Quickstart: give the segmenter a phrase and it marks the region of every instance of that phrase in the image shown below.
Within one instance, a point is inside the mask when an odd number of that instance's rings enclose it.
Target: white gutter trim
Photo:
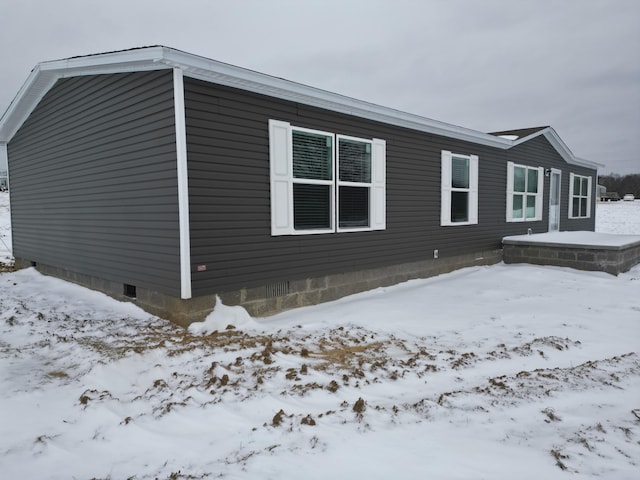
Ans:
[[[129,72],[168,69],[172,67],[161,62],[163,55],[164,47],[149,47],[130,51],[99,54],[60,60],[41,62],[33,69],[25,82],[4,113],[0,118],[0,141],[8,143],[42,99],[60,78],[102,74],[125,73]]]
[[[511,142],[493,135],[449,124],[417,115],[359,100],[349,97],[232,65],[167,48],[162,63],[183,69],[185,76],[300,103],[350,115],[425,132],[505,149],[511,147]]]
[[[8,143],[29,115],[44,96],[54,85],[58,77],[42,73],[38,64],[31,72],[29,76],[0,119],[0,142],[4,142]],[[10,120],[14,120],[8,123],[6,123]]]
[[[75,57],[64,59],[41,62],[39,66],[42,71],[51,70],[71,70],[75,69],[84,70],[98,67],[119,66],[125,64],[136,64],[162,61],[164,54],[165,47],[156,46],[158,47],[147,47],[122,51]]]
[[[602,165],[575,157],[564,143],[550,127],[515,141],[374,104],[210,59],[162,46],[155,46],[40,63],[32,72],[14,100],[0,120],[0,142],[8,142],[47,92],[60,77],[156,70],[178,67],[185,76],[291,101],[401,127],[505,150],[543,134],[550,142],[566,162],[591,168],[597,168]]]
[[[174,102],[176,137],[176,152],[178,195],[178,206],[179,218],[181,295],[181,299],[190,299],[192,295],[191,272],[190,244],[189,201],[188,184],[187,153],[185,109],[184,94],[184,86],[182,70],[178,68],[173,68]]]
[[[571,163],[581,166],[594,169],[603,168],[607,165],[601,163],[595,162],[590,160],[577,157],[574,157],[574,161]]]
[[[543,135],[567,163],[594,169],[603,168],[605,165],[588,160],[579,158],[574,155],[569,148],[555,131],[552,127],[547,127],[538,131],[514,141],[510,142],[515,146],[526,142],[538,136]]]

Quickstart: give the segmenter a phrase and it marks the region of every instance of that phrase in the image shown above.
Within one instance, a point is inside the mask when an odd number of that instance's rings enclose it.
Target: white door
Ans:
[[[548,232],[554,232],[559,231],[560,217],[560,207],[561,185],[561,170],[552,169],[550,179],[549,209],[549,225]]]

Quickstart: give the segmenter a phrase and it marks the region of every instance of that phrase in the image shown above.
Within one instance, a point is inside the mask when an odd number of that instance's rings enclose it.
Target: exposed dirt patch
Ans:
[[[12,264],[8,264],[0,262],[0,273],[11,272],[17,271],[14,265]]]
[[[640,359],[633,353],[579,363],[572,360],[583,346],[577,339],[519,333],[499,338],[481,338],[467,343],[461,334],[426,337],[384,333],[351,324],[312,332],[293,327],[272,333],[241,330],[232,326],[205,336],[195,335],[170,323],[151,317],[147,320],[118,317],[97,319],[90,315],[71,317],[63,311],[31,308],[29,302],[15,301],[5,308],[0,297],[0,324],[6,333],[22,331],[20,343],[10,343],[5,335],[0,341],[0,352],[8,358],[29,362],[40,384],[68,384],[81,379],[82,385],[73,396],[73,411],[82,416],[106,409],[118,413],[115,423],[124,430],[174,413],[246,403],[259,411],[264,401],[273,403],[253,419],[248,433],[272,434],[285,444],[246,445],[224,457],[228,464],[246,465],[259,455],[269,455],[280,449],[323,448],[323,431],[348,425],[362,432],[380,425],[403,425],[444,419],[453,423],[465,416],[476,422],[491,422],[499,412],[528,403],[536,404],[532,420],[546,428],[565,432],[544,447],[549,463],[572,472],[580,472],[580,460],[587,455],[621,459],[633,458],[638,439],[640,409],[627,410],[627,420],[614,423],[598,419],[592,425],[570,426],[571,416],[553,401],[566,392],[617,392],[633,378],[640,378]],[[611,453],[602,446],[615,434],[621,439],[618,451]],[[112,368],[126,377],[110,384],[101,373]],[[46,448],[47,437],[36,443]],[[97,367],[98,375],[86,375]]]

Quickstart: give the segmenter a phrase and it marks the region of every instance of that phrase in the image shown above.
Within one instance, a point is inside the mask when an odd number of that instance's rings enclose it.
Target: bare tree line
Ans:
[[[621,197],[625,194],[629,193],[634,194],[636,198],[640,198],[640,174],[618,175],[620,174],[611,174],[609,175],[599,176],[598,183],[606,187],[607,192],[617,192]]]

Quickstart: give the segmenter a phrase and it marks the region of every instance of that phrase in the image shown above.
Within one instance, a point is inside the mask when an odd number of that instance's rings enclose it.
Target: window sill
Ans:
[[[479,223],[477,222],[452,222],[450,223],[441,223],[440,227],[460,226],[476,225]]]
[[[355,232],[366,232],[375,231],[381,229],[375,229],[368,227],[364,228],[356,228],[332,230],[299,230],[290,232],[285,234],[277,235],[278,236],[297,236],[312,235],[331,234],[335,234]]]

